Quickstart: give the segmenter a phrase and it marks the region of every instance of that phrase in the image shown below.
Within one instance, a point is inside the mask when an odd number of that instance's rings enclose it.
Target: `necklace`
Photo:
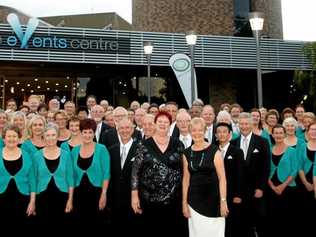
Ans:
[[[191,148],[191,158],[190,165],[193,171],[197,171],[198,169],[199,168],[200,168],[204,160],[205,154],[204,156],[205,152],[202,153],[201,158],[199,163],[198,168],[196,168],[193,166],[193,162],[192,161],[194,158],[193,154],[193,150]]]
[[[168,142],[169,139],[166,140],[168,141],[163,142],[158,142],[160,141],[156,138],[154,138],[154,141],[159,145],[163,146],[167,144],[168,144],[169,140]]]

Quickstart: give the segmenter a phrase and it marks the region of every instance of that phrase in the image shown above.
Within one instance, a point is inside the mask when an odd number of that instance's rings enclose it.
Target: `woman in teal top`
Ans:
[[[96,232],[101,231],[102,225],[102,219],[104,223],[103,211],[106,206],[106,197],[110,174],[110,164],[109,153],[104,145],[95,143],[93,140],[95,135],[96,125],[95,121],[91,119],[85,119],[80,122],[80,129],[82,137],[82,145],[73,148],[72,155],[74,170],[75,187],[74,198],[74,210],[77,224],[82,227],[87,227],[87,231],[95,230]]]
[[[275,144],[272,149],[271,166],[268,183],[270,188],[267,193],[268,202],[269,220],[270,221],[269,226],[271,231],[270,236],[289,235],[294,231],[290,228],[296,227],[295,222],[285,228],[280,228],[280,220],[285,223],[291,223],[292,220],[296,218],[293,214],[292,209],[295,205],[293,198],[294,198],[294,188],[296,185],[295,180],[298,170],[298,166],[296,156],[296,150],[293,148],[288,146],[284,141],[286,134],[285,128],[281,125],[278,124],[272,128],[272,135],[275,141]],[[284,234],[288,231],[288,234]]]
[[[77,116],[73,116],[68,122],[68,128],[71,133],[71,138],[67,141],[63,142],[60,147],[65,150],[71,152],[74,147],[82,144],[82,141],[80,129],[80,121],[78,117]]]
[[[309,141],[305,144],[299,147],[300,160],[299,169],[299,175],[303,185],[302,193],[301,193],[303,205],[301,205],[301,211],[302,209],[301,215],[304,226],[304,230],[306,230],[306,233],[312,233],[309,231],[313,231],[314,223],[313,218],[310,218],[311,214],[313,216],[316,212],[316,200],[314,196],[313,174],[315,167],[316,157],[315,159],[316,153],[316,122],[312,122],[307,128],[307,136],[309,137]]]
[[[27,128],[28,135],[29,139],[25,140],[21,147],[21,148],[29,154],[32,159],[34,155],[39,149],[42,149],[45,145],[43,134],[44,134],[44,130],[46,125],[46,121],[45,118],[39,115],[36,115],[32,117],[32,118],[29,122]]]
[[[271,139],[269,133],[266,129],[264,129],[262,124],[261,113],[259,109],[255,108],[254,107],[251,111],[251,115],[253,120],[253,133],[266,139],[269,145],[271,152],[272,146],[272,144]]]
[[[11,125],[9,125],[3,129],[3,135],[5,146],[0,149],[0,221],[2,230],[7,227],[12,227],[12,222],[16,226],[23,226],[27,221],[27,216],[32,216],[35,212],[35,198],[36,184],[33,164],[31,159],[27,153],[18,147],[19,140],[21,137],[21,133],[18,127]]]
[[[71,224],[66,220],[68,219],[65,213],[71,212],[73,207],[73,200],[74,182],[72,161],[70,153],[62,149],[57,146],[58,130],[58,126],[52,123],[47,125],[44,133],[44,137],[46,145],[44,148],[36,152],[33,159],[35,168],[37,190],[37,213],[39,224],[50,226],[53,223],[57,226]]]

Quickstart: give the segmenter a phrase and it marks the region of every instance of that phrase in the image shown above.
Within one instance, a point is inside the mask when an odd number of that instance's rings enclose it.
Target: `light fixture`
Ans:
[[[153,50],[153,45],[151,41],[145,41],[143,44],[143,49],[147,59],[147,99],[148,97],[147,101],[150,105],[151,103],[151,76],[150,78],[151,70],[151,57]]]
[[[68,88],[68,85],[63,86],[66,88]]]
[[[27,84],[27,87],[30,87],[30,84]]]
[[[58,89],[56,89],[55,92],[58,92]]]
[[[5,82],[6,83],[9,81],[6,79]]]
[[[12,87],[14,86],[10,87],[10,91],[13,95],[14,93],[14,87]]]
[[[119,82],[120,86],[122,83],[120,80]]]
[[[26,90],[23,88],[20,90],[23,92]]]
[[[31,93],[34,93],[34,90],[30,90]]]
[[[47,88],[48,92],[50,89],[51,88]]]
[[[38,81],[38,78],[35,78],[34,81]]]
[[[19,83],[21,82],[16,82],[17,85],[21,84]]]
[[[249,14],[249,19],[251,27],[252,30],[255,31],[261,31],[263,29],[264,19],[264,14],[260,12],[252,12],[250,13]]]
[[[57,86],[59,86],[59,83],[54,84]]]
[[[144,44],[143,49],[144,47],[144,52],[147,56],[148,55],[152,54],[153,50],[153,47],[152,42],[148,41],[145,41]]]
[[[190,106],[192,105],[194,100],[198,97],[196,88],[196,81],[194,71],[194,62],[195,60],[194,55],[195,47],[197,39],[197,34],[193,31],[189,31],[186,35],[186,42],[189,47],[191,60],[190,64],[191,90],[191,105],[188,106]]]
[[[48,84],[49,83],[46,79],[45,83]]]
[[[41,88],[38,84],[37,88],[40,89]]]
[[[128,85],[125,83],[124,86],[125,87]]]
[[[189,31],[186,35],[186,41],[188,45],[195,45],[197,40],[197,36],[195,32],[193,31]]]
[[[66,79],[69,79],[71,77],[67,76]]]
[[[303,101],[304,99],[304,101],[307,100],[308,96],[309,95],[304,95]]]
[[[257,92],[258,108],[264,107],[263,106],[263,97],[262,78],[261,65],[260,50],[261,52],[260,45],[260,31],[263,29],[264,17],[263,13],[259,12],[253,12],[249,13],[249,20],[254,36],[256,44],[256,53],[257,73]]]

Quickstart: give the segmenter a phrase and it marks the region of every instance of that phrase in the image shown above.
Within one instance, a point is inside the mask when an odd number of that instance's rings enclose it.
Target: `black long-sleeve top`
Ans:
[[[131,182],[132,190],[138,190],[141,200],[151,203],[161,203],[168,204],[181,197],[182,167],[182,156],[184,148],[182,143],[177,139],[170,138],[168,146],[165,152],[163,154],[153,139],[154,138],[149,138],[138,145],[135,160],[133,164]]]

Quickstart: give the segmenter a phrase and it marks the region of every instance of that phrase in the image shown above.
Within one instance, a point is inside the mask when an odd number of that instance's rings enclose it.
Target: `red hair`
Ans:
[[[169,113],[164,111],[162,111],[158,112],[158,113],[155,117],[154,121],[156,124],[156,122],[158,118],[163,116],[167,117],[171,125],[172,123],[172,118],[170,114]]]

